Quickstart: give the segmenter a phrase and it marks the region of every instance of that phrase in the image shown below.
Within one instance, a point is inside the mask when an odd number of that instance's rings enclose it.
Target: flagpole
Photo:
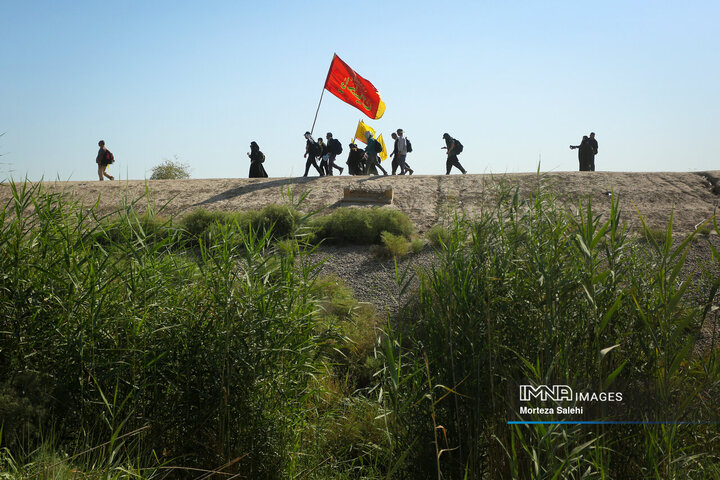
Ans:
[[[327,73],[326,80],[323,86],[320,99],[318,105],[313,123],[310,133],[312,134],[314,130],[314,126],[315,126],[321,103],[327,83],[336,55],[337,56],[335,52],[333,55],[333,59]]]
[[[310,131],[311,135],[312,137],[312,135],[319,111],[319,110],[324,93],[325,89],[324,85],[323,88],[321,95],[316,112],[315,117],[313,122],[312,127]]]

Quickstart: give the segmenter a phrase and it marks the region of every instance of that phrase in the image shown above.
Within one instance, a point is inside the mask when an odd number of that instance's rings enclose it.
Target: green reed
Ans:
[[[405,468],[413,478],[503,478],[681,478],[700,478],[718,470],[720,445],[715,427],[704,425],[654,426],[507,425],[507,421],[519,419],[518,385],[570,385],[576,391],[623,391],[626,397],[621,406],[597,405],[592,412],[595,418],[678,421],[719,419],[714,401],[720,378],[715,344],[702,354],[693,349],[710,319],[719,281],[708,264],[703,275],[685,260],[695,235],[673,243],[672,220],[662,241],[640,242],[624,229],[620,207],[614,195],[605,214],[595,212],[590,198],[569,213],[543,185],[524,198],[518,188],[501,184],[494,193],[495,204],[485,206],[475,219],[456,215],[438,247],[438,264],[420,275],[419,290],[397,322],[402,330],[389,336],[382,384],[388,393],[383,400],[396,415],[389,426],[401,452],[410,452]],[[406,379],[396,376],[400,364],[405,365]]]
[[[240,472],[252,478],[279,478],[290,461],[287,451],[305,409],[304,401],[324,353],[325,335],[315,320],[317,304],[311,291],[318,265],[295,260],[308,252],[286,243],[282,252],[272,238],[272,224],[260,229],[242,228],[236,223],[219,224],[198,245],[199,251],[184,249],[184,232],[150,214],[139,216],[131,203],[104,219],[62,196],[43,193],[38,186],[12,184],[13,200],[0,211],[0,378],[2,407],[14,405],[13,418],[3,416],[3,445],[15,450],[43,442],[41,431],[53,431],[57,441],[80,451],[136,430],[143,432],[132,437],[133,448],[117,450],[117,443],[108,444],[107,456],[131,455],[145,465],[210,469],[229,463],[226,472]]]

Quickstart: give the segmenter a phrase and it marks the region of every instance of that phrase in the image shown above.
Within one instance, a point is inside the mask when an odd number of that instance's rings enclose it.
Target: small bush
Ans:
[[[426,233],[426,237],[433,246],[438,247],[442,245],[447,246],[450,240],[451,234],[449,230],[445,227],[441,225],[435,225]]]
[[[134,214],[115,217],[112,221],[105,223],[96,238],[98,243],[105,245],[112,243],[131,242],[135,242],[139,240],[143,242],[158,242],[168,239],[173,232],[171,220],[146,213],[138,216]]]
[[[225,212],[214,211],[210,211],[203,209],[198,209],[184,216],[180,222],[180,227],[186,232],[192,236],[200,239],[206,232],[211,225],[216,224],[226,224],[231,222],[233,217],[232,215]]]
[[[660,247],[664,246],[666,239],[667,232],[665,228],[657,227],[648,227],[642,234],[641,239],[647,243],[652,243],[653,239]]]
[[[384,245],[390,255],[397,258],[407,255],[410,248],[410,244],[406,238],[385,231],[380,234]]]
[[[316,219],[314,224],[317,229],[317,240],[327,240],[335,243],[356,244],[379,244],[383,241],[380,234],[384,231],[407,238],[411,237],[415,230],[408,216],[400,211],[382,208],[365,209],[361,208],[338,208],[329,215]]]
[[[423,249],[425,244],[421,239],[417,238],[416,238],[411,241],[410,246],[410,250],[414,253],[419,253]]]
[[[290,236],[294,234],[296,229],[298,220],[300,216],[299,212],[292,207],[280,205],[267,205],[258,213],[256,217],[252,219],[252,227],[260,231],[266,231],[272,227],[273,229],[273,236],[277,238],[282,238]]]
[[[712,225],[706,224],[705,224],[696,229],[697,234],[704,236],[707,236],[713,233],[713,229]]]
[[[179,162],[176,155],[174,161],[166,159],[159,165],[152,168],[151,180],[183,179],[187,179],[190,178],[190,165]]]

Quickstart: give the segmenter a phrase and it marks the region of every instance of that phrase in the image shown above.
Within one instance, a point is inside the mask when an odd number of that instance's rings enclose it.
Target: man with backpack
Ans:
[[[448,133],[444,133],[443,138],[446,143],[446,147],[442,147],[443,149],[447,149],[446,156],[447,154],[446,169],[446,175],[449,175],[452,167],[454,166],[460,170],[462,174],[466,174],[466,171],[459,162],[457,155],[462,152],[463,148],[462,144],[458,140],[451,137]]]
[[[305,132],[304,136],[307,140],[306,145],[306,151],[304,155],[307,159],[304,177],[308,176],[309,169],[311,165],[316,169],[321,177],[324,176],[324,172],[321,170],[316,161],[317,157],[321,155],[322,151],[322,147],[314,141],[310,132]]]
[[[106,176],[109,180],[113,180],[115,178],[107,173],[107,169],[110,164],[114,163],[114,157],[112,153],[106,148],[104,140],[99,140],[98,145],[100,148],[96,158],[96,162],[98,166],[98,171],[99,181],[103,181]]]
[[[378,156],[383,150],[382,145],[379,141],[372,137],[372,133],[368,131],[365,133],[366,139],[366,147],[365,151],[366,157],[366,169],[365,174],[370,174],[379,175],[376,168],[378,168],[382,171],[384,175],[388,175],[387,173],[380,163]]]
[[[397,129],[397,152],[396,156],[398,164],[401,170],[400,174],[403,175],[408,172],[411,176],[414,172],[409,166],[406,162],[406,158],[408,153],[412,151],[412,147],[409,141],[404,136],[403,129]]]
[[[339,140],[333,138],[331,131],[326,134],[328,154],[328,170],[327,174],[333,176],[333,168],[338,169],[341,175],[344,169],[341,167],[334,164],[336,156],[342,154],[342,146]]]

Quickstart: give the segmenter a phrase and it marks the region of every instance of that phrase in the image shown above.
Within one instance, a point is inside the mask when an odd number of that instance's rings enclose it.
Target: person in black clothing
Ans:
[[[306,140],[306,151],[304,155],[307,159],[305,171],[303,176],[307,178],[310,166],[313,166],[318,172],[321,177],[324,176],[324,173],[317,164],[316,159],[321,153],[321,148],[312,138],[310,132],[306,132],[304,136],[305,136]]]
[[[393,132],[391,135],[394,141],[394,146],[393,151],[389,156],[392,157],[391,168],[391,174],[396,176],[396,172],[399,165],[397,153],[398,149],[398,138],[397,134]],[[401,175],[405,173],[401,170]]]
[[[348,145],[350,149],[346,163],[348,166],[348,171],[350,175],[363,175],[364,169],[363,161],[364,153],[363,151],[358,149],[357,145],[354,142]]]
[[[326,175],[330,175],[328,164],[328,149],[322,138],[318,136],[317,143],[320,147],[321,151],[319,156],[320,160],[319,164],[320,168]]]
[[[247,154],[250,159],[251,163],[249,173],[249,178],[264,178],[268,177],[268,176],[262,164],[265,160],[265,156],[260,150],[258,144],[253,140],[250,145],[251,151]]]
[[[443,138],[446,143],[446,147],[442,147],[443,149],[447,149],[446,156],[447,154],[446,169],[446,175],[449,175],[452,167],[454,166],[460,170],[462,174],[466,174],[467,172],[462,166],[459,162],[457,156],[459,152],[457,150],[455,140],[448,133],[444,133]]]
[[[579,171],[591,171],[591,165],[593,161],[593,149],[590,142],[588,136],[583,136],[580,145],[574,146],[570,145],[570,149],[578,149]]]
[[[595,164],[594,159],[598,152],[598,143],[596,139],[595,138],[595,132],[591,132],[590,134],[589,141],[590,146],[592,150],[592,156],[590,160],[590,171],[595,171]]]
[[[328,175],[333,175],[333,168],[339,170],[341,175],[344,169],[342,167],[335,165],[335,161],[337,154],[341,152],[342,148],[339,140],[333,138],[331,131],[326,134],[328,154]]]
[[[110,180],[114,180],[114,177],[107,173],[107,167],[115,161],[111,152],[106,148],[104,140],[99,140],[98,145],[100,148],[96,158],[96,162],[98,166],[98,171],[99,181],[103,181],[105,176]]]

